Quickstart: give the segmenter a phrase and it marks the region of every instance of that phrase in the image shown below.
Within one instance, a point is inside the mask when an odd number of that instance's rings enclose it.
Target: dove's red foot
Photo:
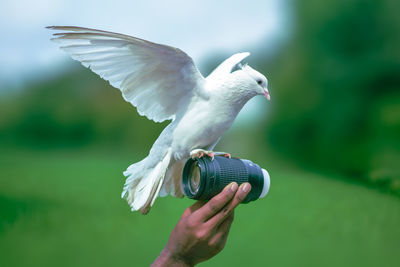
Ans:
[[[206,155],[207,156],[211,158],[213,161],[215,156],[222,156],[227,158],[231,158],[231,154],[226,152],[217,152],[209,151],[201,149],[195,149],[190,152],[190,157],[193,159],[197,157],[198,158],[200,158]]]
[[[227,158],[231,158],[231,154],[226,152],[215,152],[215,154],[214,152],[215,156],[222,156]]]
[[[215,154],[213,151],[209,151],[201,149],[195,149],[190,152],[190,157],[193,159],[197,157],[198,158],[200,158],[204,156],[205,155],[209,157],[213,160],[214,160]]]

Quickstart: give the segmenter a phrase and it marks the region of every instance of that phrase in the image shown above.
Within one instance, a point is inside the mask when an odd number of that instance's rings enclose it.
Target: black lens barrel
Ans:
[[[220,156],[215,156],[214,161],[209,157],[190,159],[187,161],[183,170],[182,185],[184,192],[187,197],[199,200],[207,200],[222,191],[225,186],[232,182],[236,182],[239,185],[246,182],[250,183],[253,188],[242,203],[247,203],[257,199],[260,197],[264,183],[263,174],[261,168],[256,164],[248,160],[232,158],[227,158]],[[200,170],[200,183],[199,190],[194,194],[190,187],[191,172],[193,164],[197,164]]]

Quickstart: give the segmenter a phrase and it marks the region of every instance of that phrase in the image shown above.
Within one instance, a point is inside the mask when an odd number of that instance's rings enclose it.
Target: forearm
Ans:
[[[222,250],[225,245],[234,216],[234,209],[244,200],[251,189],[250,183],[243,183],[239,188],[237,183],[233,182],[225,187],[222,192],[215,196],[207,202],[199,201],[187,208],[171,233],[169,240],[166,246],[151,266],[156,267],[164,266],[181,267],[193,266],[214,256]]]
[[[175,257],[166,251],[164,249],[157,258],[152,264],[151,267],[161,267],[165,266],[178,267],[185,267],[194,266],[187,263],[183,260],[177,257]]]

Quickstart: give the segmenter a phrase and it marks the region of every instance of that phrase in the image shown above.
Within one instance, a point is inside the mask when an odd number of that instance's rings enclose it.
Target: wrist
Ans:
[[[168,266],[175,267],[187,267],[194,266],[186,261],[184,258],[170,252],[164,248],[160,254],[151,266],[154,267]]]

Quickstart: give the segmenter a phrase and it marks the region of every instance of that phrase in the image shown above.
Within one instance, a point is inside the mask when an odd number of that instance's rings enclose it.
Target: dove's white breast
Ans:
[[[237,110],[225,102],[215,101],[218,99],[209,99],[207,100],[199,99],[190,104],[183,117],[173,123],[176,123],[173,134],[172,147],[177,159],[188,156],[191,150],[199,148],[207,149],[211,146],[215,144],[218,140],[231,125],[237,114]]]

